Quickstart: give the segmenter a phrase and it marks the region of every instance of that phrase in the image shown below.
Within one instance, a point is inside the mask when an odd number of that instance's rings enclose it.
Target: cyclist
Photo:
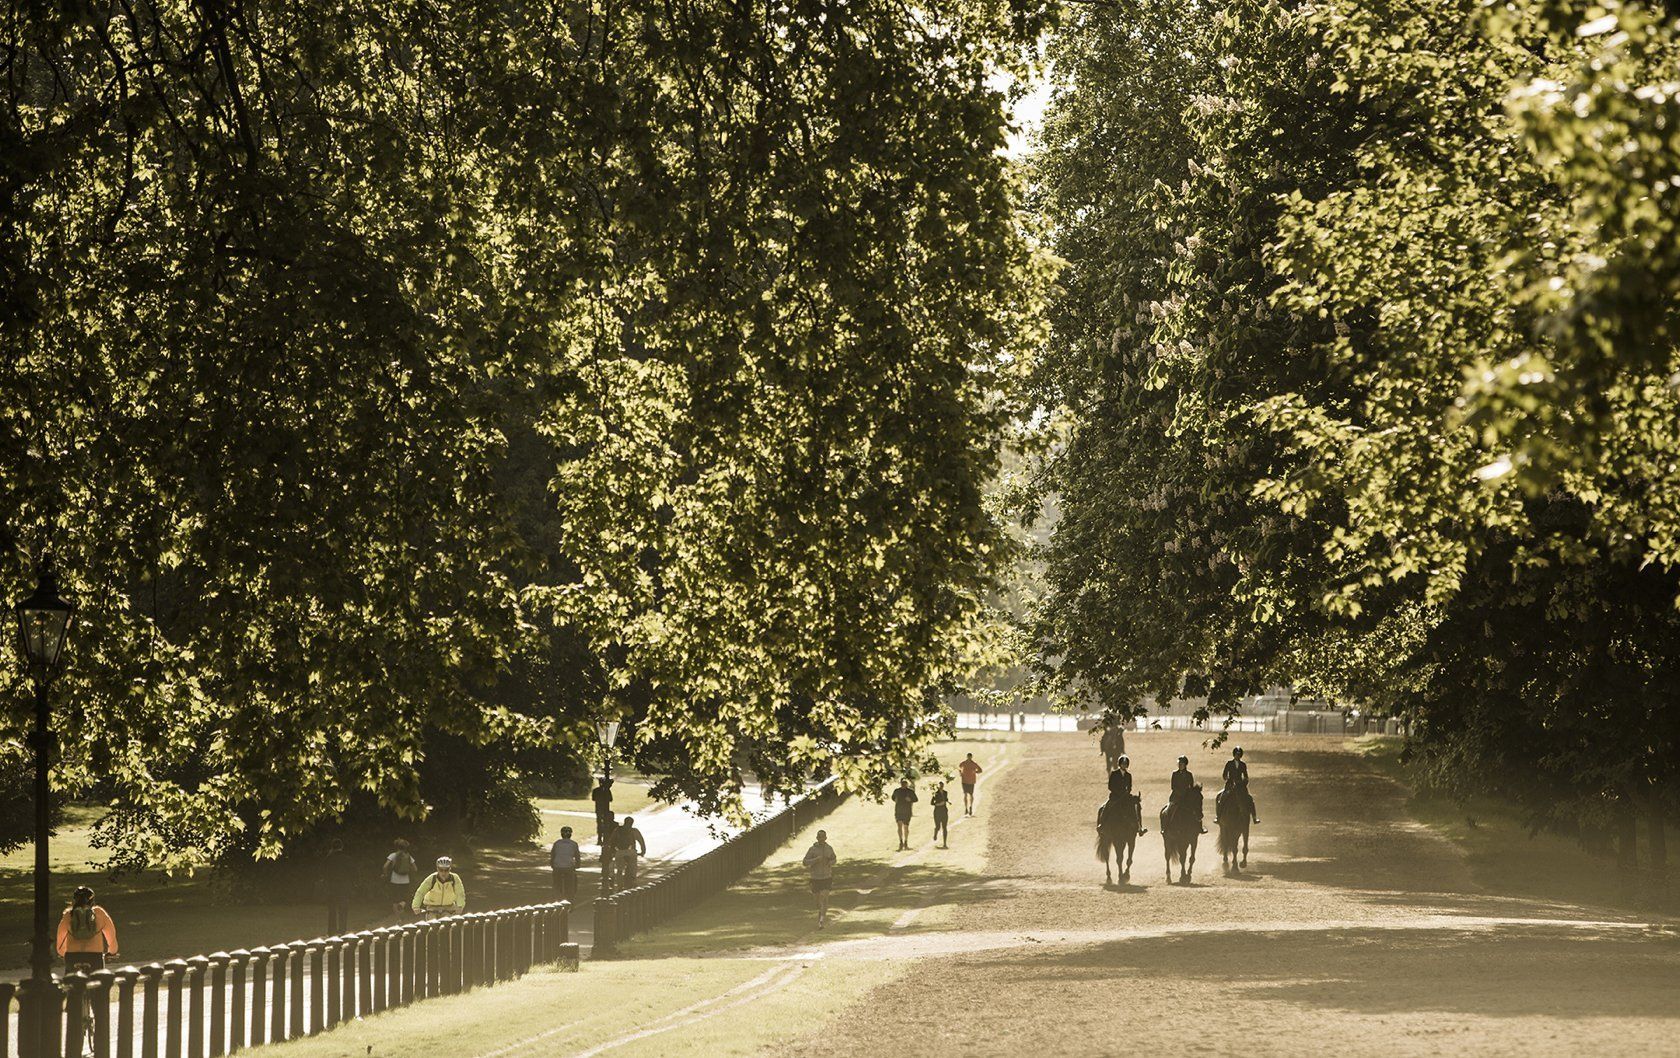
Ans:
[[[74,889],[72,902],[62,914],[57,933],[56,950],[64,958],[67,973],[79,970],[89,974],[105,968],[107,958],[118,955],[118,942],[113,920],[103,908],[95,904],[93,890],[85,885]]]
[[[452,859],[447,856],[440,856],[436,861],[436,871],[423,880],[413,897],[412,910],[414,914],[430,918],[459,913],[464,911],[466,904],[464,881],[458,874],[454,873]]]

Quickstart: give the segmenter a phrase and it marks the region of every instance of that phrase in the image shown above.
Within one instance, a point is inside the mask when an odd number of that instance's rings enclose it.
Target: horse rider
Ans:
[[[1129,757],[1123,754],[1117,760],[1118,767],[1110,773],[1108,780],[1108,789],[1112,799],[1123,797],[1131,801],[1139,806],[1138,814],[1139,824],[1137,832],[1139,836],[1146,834],[1148,829],[1141,827],[1141,800],[1133,795],[1133,777],[1129,771]]]
[[[1244,750],[1239,746],[1233,748],[1231,760],[1224,765],[1223,777],[1228,787],[1235,787],[1246,801],[1254,824],[1260,823],[1255,804],[1248,787],[1249,781],[1248,768],[1243,758]]]
[[[1105,763],[1124,753],[1125,747],[1124,729],[1118,722],[1104,727],[1100,740],[1100,750],[1105,757]]]
[[[1195,789],[1195,778],[1189,770],[1189,758],[1181,754],[1177,759],[1177,769],[1171,774],[1171,790],[1169,798],[1169,805],[1175,814],[1182,797]],[[1204,834],[1208,832],[1204,826],[1199,831]]]

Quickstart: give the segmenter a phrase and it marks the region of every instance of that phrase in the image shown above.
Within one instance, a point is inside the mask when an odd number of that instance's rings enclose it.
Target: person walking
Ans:
[[[572,839],[573,827],[566,826],[561,829],[561,837],[551,846],[550,859],[555,893],[559,899],[575,902],[577,887],[577,872],[581,865],[581,850],[577,842]]]
[[[85,885],[74,890],[71,904],[62,913],[56,935],[56,951],[65,961],[65,973],[80,971],[91,974],[105,968],[107,960],[120,954],[114,921],[104,908],[96,904],[94,891]]]
[[[427,917],[437,917],[464,912],[466,905],[464,881],[453,869],[452,858],[441,855],[436,861],[436,871],[421,882],[412,899],[412,912]]]
[[[599,842],[600,870],[600,890],[603,895],[612,891],[614,878],[615,832],[618,824],[610,818],[604,822],[605,830]]]
[[[892,797],[898,833],[900,851],[909,849],[909,836],[913,810],[912,807],[919,799],[908,777],[900,781],[902,786],[893,792]]]
[[[356,870],[340,838],[332,838],[321,863],[320,874],[321,894],[327,909],[327,937],[334,937],[348,933],[349,910],[355,886]]]
[[[615,883],[629,888],[635,883],[638,873],[638,857],[647,855],[647,847],[644,835],[635,827],[633,817],[627,816],[615,829],[613,837]]]
[[[405,922],[408,916],[413,874],[417,872],[417,864],[413,857],[410,844],[406,839],[398,838],[392,842],[392,851],[385,859],[382,872],[392,904],[392,910],[399,923]]]
[[[818,912],[817,928],[825,928],[837,857],[833,848],[828,844],[826,830],[819,830],[813,844],[804,856],[803,861],[809,872],[811,891],[816,901]]]
[[[972,817],[973,811],[975,786],[983,768],[974,758],[973,753],[968,753],[966,759],[958,765],[964,800],[964,814]]]
[[[594,805],[597,827],[597,844],[604,848],[613,818],[613,813],[611,809],[613,779],[603,777],[591,793],[591,799]]]
[[[940,841],[943,835],[942,848],[948,848],[949,832],[949,795],[943,782],[938,782],[930,798],[934,822],[934,841]]]

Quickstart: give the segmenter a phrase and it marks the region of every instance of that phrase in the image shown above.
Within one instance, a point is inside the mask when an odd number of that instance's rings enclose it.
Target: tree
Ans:
[[[833,752],[898,755],[887,734],[925,715],[955,627],[985,586],[995,530],[977,501],[1009,406],[1006,365],[1025,345],[1042,272],[1018,219],[1000,96],[986,77],[1028,60],[1040,16],[1031,6],[988,2],[870,9],[819,1],[776,8],[718,4],[356,5],[185,0],[158,4],[13,5],[6,19],[0,135],[0,393],[0,587],[15,596],[48,548],[84,607],[60,704],[65,788],[108,782],[120,839],[178,861],[248,850],[269,856],[363,797],[400,816],[427,814],[425,762],[456,743],[485,750],[485,788],[517,779],[523,754],[573,754],[602,699],[633,710],[639,752],[673,772],[673,791],[712,791],[738,758],[786,789]]]
[[[1119,708],[1205,678],[1215,711],[1271,680],[1416,711],[1431,775],[1458,789],[1495,787],[1522,797],[1539,823],[1594,825],[1651,796],[1673,799],[1673,700],[1662,692],[1679,590],[1669,548],[1677,428],[1664,201],[1657,187],[1675,159],[1661,71],[1673,69],[1674,28],[1639,5],[1330,3],[1303,7],[1257,1],[1211,10],[1191,1],[1084,13],[1056,53],[1069,78],[1046,129],[1044,199],[1072,274],[1059,305],[1046,389],[1069,408],[1074,435],[1045,478],[1063,497],[1041,648],[1062,678],[1109,685]]]

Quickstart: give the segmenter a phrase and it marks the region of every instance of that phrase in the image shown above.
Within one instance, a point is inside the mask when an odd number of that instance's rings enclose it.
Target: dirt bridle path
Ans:
[[[1652,1055],[1680,1051],[1680,929],[1633,915],[1487,892],[1478,887],[1454,845],[1408,817],[1405,792],[1338,738],[1243,736],[1263,823],[1253,829],[1250,869],[1235,878],[1223,875],[1212,832],[1201,840],[1193,886],[1168,885],[1153,810],[1164,803],[1174,758],[1187,753],[1211,801],[1227,751],[1209,751],[1194,732],[1133,735],[1127,745],[1152,832],[1141,839],[1130,884],[1105,888],[1093,848],[1095,811],[1103,796],[1102,759],[1088,735],[1024,735],[1011,771],[993,784],[987,875],[947,898],[958,905],[955,928],[939,932],[894,931],[885,936],[761,954],[764,958],[906,959],[906,973],[779,1055],[1094,1055],[1123,1053],[1283,1055]]]

